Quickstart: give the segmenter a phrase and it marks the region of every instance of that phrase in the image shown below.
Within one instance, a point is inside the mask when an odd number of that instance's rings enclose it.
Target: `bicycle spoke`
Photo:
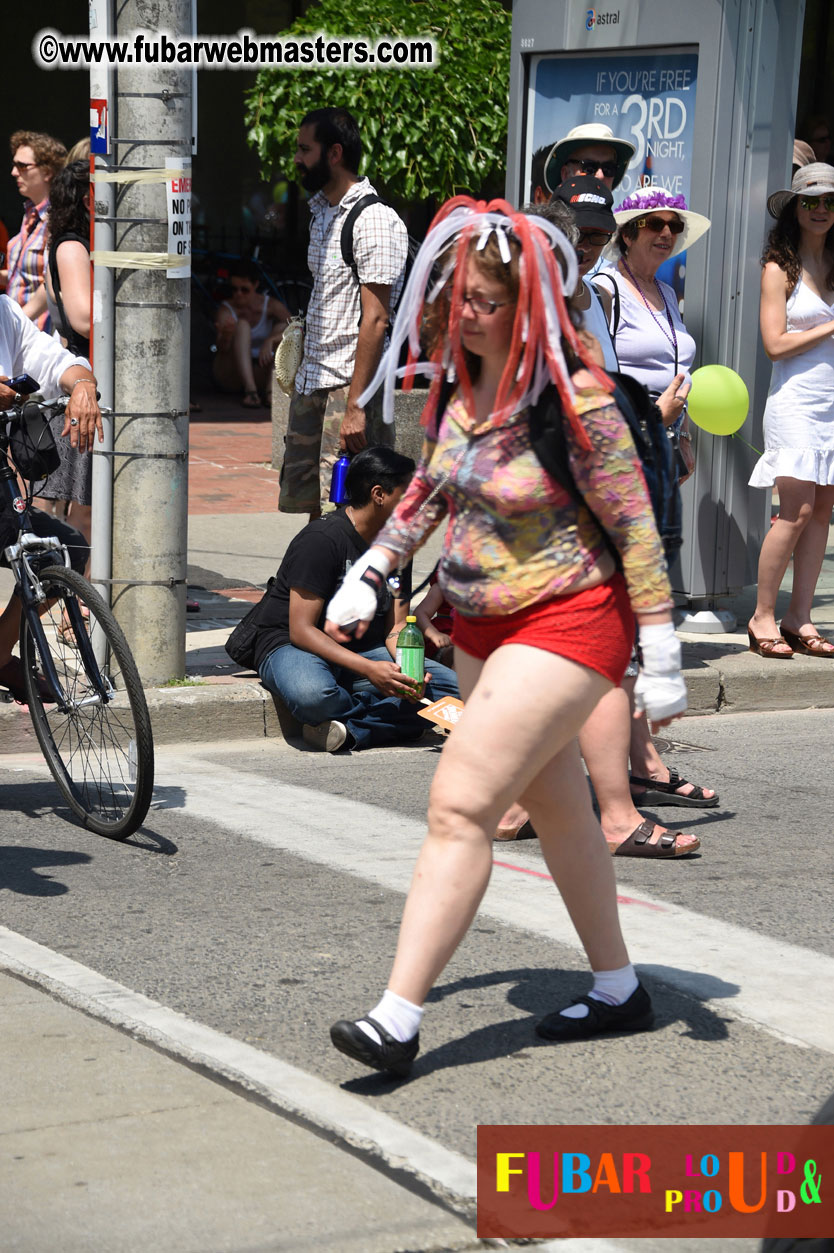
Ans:
[[[30,704],[35,730],[53,774],[72,808],[92,830],[122,839],[141,823],[151,799],[153,767],[151,730],[141,686],[124,639],[109,610],[87,582],[71,571],[56,568],[41,575],[50,603],[42,618],[45,643],[65,696],[65,707],[39,699],[34,679],[37,657],[30,632],[22,632],[21,651],[25,658],[34,697]],[[75,634],[83,629],[97,654],[96,640],[102,644],[105,657],[101,675],[107,697],[102,696],[97,675],[85,670],[85,654],[92,668],[88,648],[80,648]],[[85,614],[83,627],[68,628],[68,622],[78,622],[78,614],[66,607],[74,601]]]

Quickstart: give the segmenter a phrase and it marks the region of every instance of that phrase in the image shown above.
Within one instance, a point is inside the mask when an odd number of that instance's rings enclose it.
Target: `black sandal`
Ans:
[[[645,805],[650,807],[667,806],[691,807],[704,808],[717,806],[720,798],[717,794],[707,798],[702,787],[694,785],[691,793],[684,795],[678,793],[679,788],[686,785],[690,782],[683,778],[674,770],[670,769],[670,779],[664,782],[638,776],[629,775],[629,785],[636,785],[647,790],[637,793],[632,793],[632,798],[638,806]]]

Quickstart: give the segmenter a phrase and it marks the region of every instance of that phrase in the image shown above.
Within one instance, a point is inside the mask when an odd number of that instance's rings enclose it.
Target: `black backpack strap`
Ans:
[[[599,529],[606,544],[620,568],[619,553],[604,526],[579,489],[570,467],[564,428],[564,413],[560,395],[555,385],[549,382],[543,390],[539,398],[528,410],[528,419],[532,448],[545,471],[555,480],[578,505],[582,505],[590,514]]]
[[[347,215],[342,226],[340,241],[342,259],[354,275],[359,283],[358,268],[355,261],[353,240],[356,221],[365,208],[372,204],[379,203],[384,203],[380,197],[374,193],[369,193],[362,197],[352,206]]]
[[[548,383],[537,400],[528,410],[528,420],[532,447],[540,463],[549,475],[578,503],[585,503],[569,466],[566,440],[564,432],[564,418],[561,398],[555,385]]]
[[[612,306],[613,324],[609,329],[613,340],[616,336],[621,314],[621,301],[618,283],[611,272],[602,270],[592,277],[595,287],[600,279],[607,279],[610,281],[612,293]]]

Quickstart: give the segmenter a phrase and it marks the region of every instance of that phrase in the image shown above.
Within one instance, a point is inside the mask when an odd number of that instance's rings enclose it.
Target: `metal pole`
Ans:
[[[92,508],[91,581],[109,605],[110,599],[112,525],[112,457],[107,455],[113,449],[113,420],[109,414],[103,414],[104,442],[94,444],[91,504]],[[102,406],[112,410],[114,406],[113,377],[114,354],[113,270],[108,267],[93,265],[92,362],[100,393]],[[113,183],[93,181],[91,201],[91,235],[94,249],[113,250],[113,218],[115,210],[115,192]],[[90,38],[107,39],[113,35],[112,0],[103,0],[90,8]],[[105,100],[107,115],[113,102],[111,70],[94,65],[90,75],[90,101]],[[91,155],[91,173],[108,172],[113,166],[112,154]],[[106,643],[99,633],[95,638],[102,652]],[[106,127],[111,127],[114,118],[105,116]]]
[[[118,183],[115,248],[125,256],[125,266],[116,270],[115,317],[115,410],[113,462],[114,488],[112,602],[146,684],[160,684],[184,674],[187,535],[187,483],[190,278],[168,278],[165,268],[131,268],[130,260],[170,253],[167,191],[175,170],[186,170],[190,181],[191,125],[191,70],[174,64],[136,64],[118,69],[117,128],[112,142],[120,177],[152,170],[141,180]],[[191,34],[191,0],[159,0],[154,15],[155,29],[175,37]],[[127,0],[117,13],[118,34],[126,36],[147,26],[147,9],[141,0]]]

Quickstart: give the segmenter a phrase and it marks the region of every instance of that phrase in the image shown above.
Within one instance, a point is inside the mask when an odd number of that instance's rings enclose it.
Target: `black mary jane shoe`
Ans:
[[[654,1024],[654,1013],[649,995],[641,983],[622,1005],[612,1005],[588,996],[577,997],[571,1004],[585,1004],[589,1011],[587,1016],[579,1018],[568,1017],[559,1011],[548,1015],[536,1025],[536,1034],[550,1041],[566,1041],[588,1039],[605,1032],[626,1033],[650,1030]]]
[[[374,1019],[367,1015],[357,1021],[339,1020],[330,1028],[330,1037],[335,1048],[357,1061],[375,1070],[388,1071],[400,1077],[407,1075],[419,1050],[419,1032],[408,1041],[400,1042]],[[376,1043],[359,1027],[358,1022],[367,1022],[379,1035],[382,1043]]]

